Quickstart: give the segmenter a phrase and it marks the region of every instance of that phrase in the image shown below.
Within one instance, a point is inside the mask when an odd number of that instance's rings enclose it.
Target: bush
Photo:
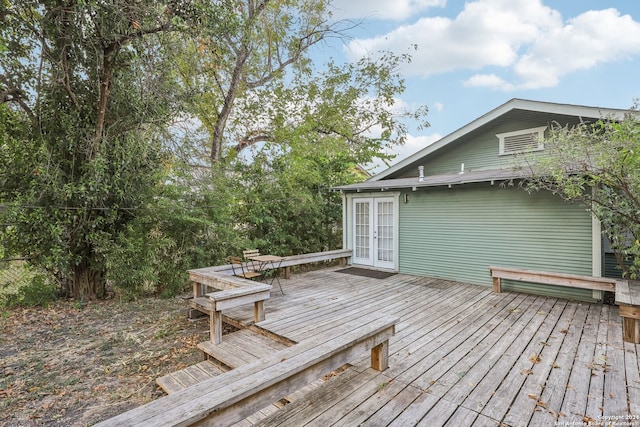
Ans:
[[[58,294],[55,286],[51,284],[43,274],[35,274],[24,284],[16,283],[12,284],[13,292],[6,292],[0,293],[0,306],[5,308],[24,307],[46,307],[51,303],[58,299]]]

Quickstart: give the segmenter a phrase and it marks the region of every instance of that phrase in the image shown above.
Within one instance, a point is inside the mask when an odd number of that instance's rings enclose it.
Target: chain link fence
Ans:
[[[33,283],[34,279],[39,275],[35,268],[31,266],[26,258],[8,258],[6,259],[0,259],[0,306],[9,305],[19,298],[20,290],[28,287]]]

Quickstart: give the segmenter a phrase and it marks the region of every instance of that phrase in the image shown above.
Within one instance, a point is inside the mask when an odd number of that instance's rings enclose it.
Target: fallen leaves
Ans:
[[[90,302],[81,311],[71,302],[62,302],[46,309],[16,309],[9,312],[1,320],[4,342],[0,359],[0,424],[31,425],[36,418],[46,425],[57,419],[64,419],[64,425],[91,425],[115,405],[125,403],[136,406],[156,397],[155,378],[200,361],[200,355],[195,345],[208,337],[208,322],[189,322],[184,314],[185,305],[183,299],[147,299],[131,302],[111,301]]]
[[[7,385],[8,386],[4,389],[0,389],[0,398],[6,398],[11,397],[11,396],[13,393],[13,384],[11,383]]]
[[[549,408],[548,408],[546,403],[540,400],[540,397],[534,394],[528,394],[528,397],[536,401],[536,410],[543,410],[547,412],[552,415],[557,420],[560,416],[564,416],[564,414],[560,412],[555,411]]]

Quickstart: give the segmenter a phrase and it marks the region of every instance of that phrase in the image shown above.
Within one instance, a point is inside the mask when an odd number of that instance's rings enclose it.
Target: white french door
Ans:
[[[394,197],[383,197],[381,198],[359,198],[353,199],[353,234],[354,238],[353,245],[353,263],[391,269],[395,268],[395,238]]]

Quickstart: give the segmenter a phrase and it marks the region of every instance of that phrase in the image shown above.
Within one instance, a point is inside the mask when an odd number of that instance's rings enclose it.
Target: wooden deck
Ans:
[[[395,335],[390,341],[389,369],[381,373],[371,369],[366,355],[341,372],[326,378],[283,407],[264,416],[245,420],[241,425],[282,426],[322,425],[407,426],[550,426],[593,421],[595,425],[623,425],[640,427],[640,345],[623,342],[621,320],[616,306],[591,304],[516,293],[494,294],[490,288],[398,274],[385,279],[375,279],[345,274],[334,268],[295,275],[282,283],[285,295],[273,290],[265,305],[266,319],[253,326],[293,341],[299,341],[374,311],[400,316]],[[250,320],[254,314],[250,306],[223,312],[239,322]]]

